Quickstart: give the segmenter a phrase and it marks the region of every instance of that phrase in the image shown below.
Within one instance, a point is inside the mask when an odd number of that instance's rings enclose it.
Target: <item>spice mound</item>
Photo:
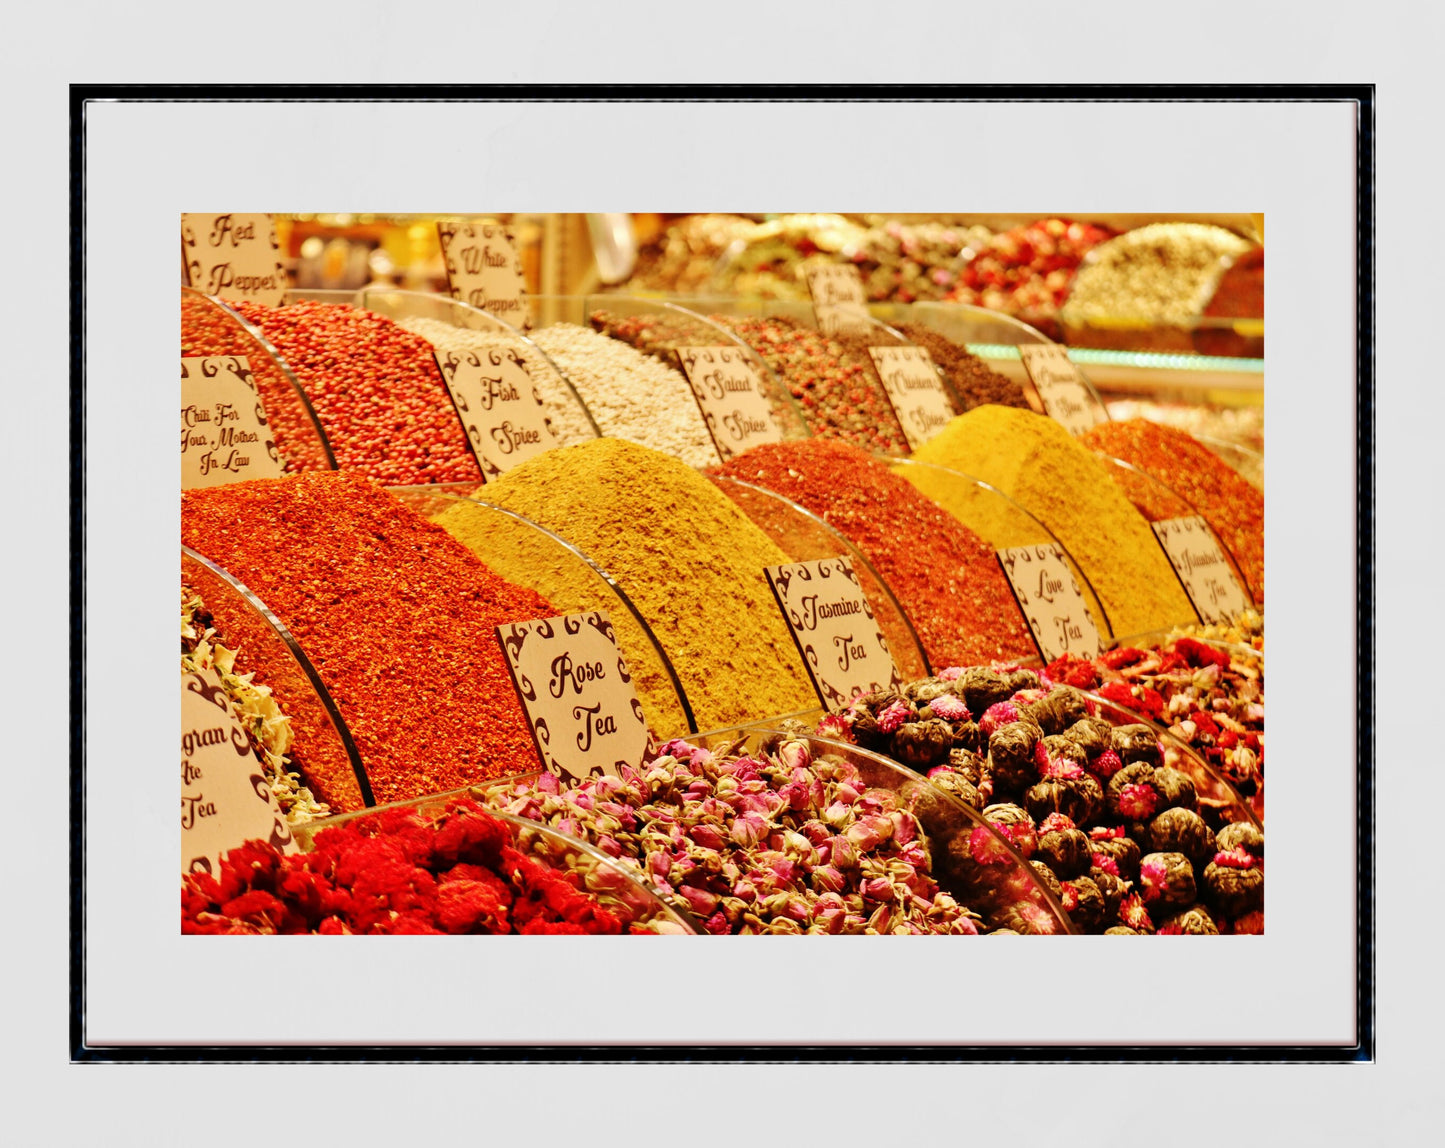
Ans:
[[[1024,409],[1031,409],[1022,388],[1018,383],[994,370],[983,360],[943,335],[920,323],[902,323],[893,325],[914,344],[927,350],[931,358],[943,371],[960,409],[966,411],[982,405],[994,404]]]
[[[557,613],[545,598],[499,578],[456,541],[360,475],[340,472],[245,482],[182,494],[182,541],[241,580],[278,616],[310,658],[330,691],[356,743],[376,799],[383,803],[454,789],[486,779],[538,768],[534,745],[495,637],[495,626]],[[313,775],[307,779],[322,800],[343,811],[356,808],[353,780]]]

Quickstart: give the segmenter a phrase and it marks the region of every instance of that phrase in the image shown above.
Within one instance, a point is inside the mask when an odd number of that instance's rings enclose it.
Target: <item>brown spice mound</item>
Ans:
[[[957,400],[965,411],[990,403],[1022,409],[1031,409],[1022,387],[1016,382],[994,370],[983,360],[938,332],[920,323],[894,324],[896,329],[916,345],[925,349],[945,374]]]

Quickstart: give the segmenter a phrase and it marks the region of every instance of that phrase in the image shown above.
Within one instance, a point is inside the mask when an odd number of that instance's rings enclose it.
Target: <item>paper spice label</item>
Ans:
[[[526,329],[530,324],[525,299],[525,279],[522,263],[509,233],[501,224],[490,222],[439,222],[437,226],[442,253],[452,297],[491,314],[519,329]]]
[[[210,487],[249,479],[279,477],[285,468],[276,447],[246,358],[242,356],[207,356],[181,358],[181,488]]]
[[[1018,601],[1042,657],[1047,664],[1066,653],[1083,658],[1094,658],[1102,649],[1098,630],[1088,610],[1083,593],[1064,557],[1053,543],[998,550],[998,559]]]
[[[804,264],[802,270],[812,302],[819,329],[825,334],[870,334],[874,326],[867,310],[866,297],[858,270],[852,265],[822,260]]]
[[[1018,346],[1021,359],[1047,414],[1075,434],[1082,434],[1098,424],[1107,421],[1107,414],[1091,392],[1063,346],[1049,344],[1032,344]]]
[[[218,873],[222,854],[250,839],[262,839],[288,853],[298,849],[244,728],[233,709],[216,670],[209,669],[181,674],[181,817],[182,871]]]
[[[288,282],[272,216],[268,214],[210,214],[182,213],[182,242],[183,268],[187,285],[207,295],[234,301],[248,301],[274,306],[283,304]]]
[[[955,411],[936,367],[926,349],[910,346],[869,347],[869,351],[893,409],[898,418],[911,449],[916,449],[937,433],[954,417]]]
[[[744,351],[736,347],[679,347],[677,351],[681,365],[719,455],[724,462],[758,444],[782,442],[784,435],[774,416],[757,370]]]
[[[861,588],[848,557],[837,557],[765,568],[766,576],[823,706],[829,711],[844,708],[859,695],[904,684],[886,639]]]
[[[541,396],[516,351],[510,348],[490,348],[484,351],[453,352],[437,349],[433,352],[470,444],[486,481],[559,444]]]
[[[496,632],[545,768],[565,779],[581,779],[600,773],[616,773],[621,765],[639,767],[648,748],[649,732],[627,665],[617,645],[614,629],[606,611],[594,611],[498,626]]]
[[[1232,620],[1251,605],[1248,594],[1236,578],[1220,543],[1203,518],[1198,516],[1186,516],[1153,522],[1151,526],[1202,622],[1223,623]]]

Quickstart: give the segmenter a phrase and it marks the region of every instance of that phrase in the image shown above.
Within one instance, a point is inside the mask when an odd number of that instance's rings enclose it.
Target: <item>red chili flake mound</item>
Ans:
[[[814,439],[758,446],[720,469],[723,474],[773,490],[821,516],[858,546],[876,567],[908,613],[931,661],[936,665],[966,665],[1033,656],[1034,648],[1023,618],[991,548],[939,506],[866,452],[844,443]]]
[[[456,788],[538,766],[534,746],[493,631],[496,625],[557,614],[544,597],[498,577],[448,534],[405,507],[363,476],[337,472],[238,483],[182,493],[182,541],[241,579],[280,618],[315,664],[353,734],[378,802],[385,803]],[[339,812],[355,809],[354,786],[344,778],[311,777],[312,788]]]
[[[431,344],[382,316],[345,305],[302,302],[276,309],[241,301],[234,306],[250,322],[259,327],[301,381],[325,431],[340,468],[359,471],[387,485],[482,481],[434,358]]]

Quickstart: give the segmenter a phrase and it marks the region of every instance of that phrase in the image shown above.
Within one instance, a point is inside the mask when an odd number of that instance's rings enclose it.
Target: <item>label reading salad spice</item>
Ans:
[[[268,214],[212,214],[182,213],[183,268],[187,285],[207,295],[235,301],[249,301],[271,306],[280,306],[289,287],[272,216]]]
[[[561,778],[579,780],[598,773],[615,774],[621,765],[640,766],[650,741],[643,712],[607,612],[593,611],[496,627],[496,632],[544,766]]]
[[[1098,424],[1107,421],[1107,414],[1091,392],[1063,347],[1050,343],[1018,346],[1021,359],[1047,414],[1075,434],[1082,434]]]
[[[453,298],[490,313],[519,329],[530,327],[530,317],[525,302],[525,280],[522,263],[509,233],[501,224],[490,222],[438,222],[437,228],[451,294]]]
[[[272,437],[247,359],[242,356],[210,356],[181,358],[181,489],[208,487],[249,479],[280,477],[284,466]]]
[[[1202,622],[1210,624],[1229,622],[1250,606],[1250,600],[1226,559],[1223,548],[1202,517],[1188,516],[1152,522],[1151,526]]]
[[[954,416],[955,412],[936,367],[926,349],[912,346],[879,346],[868,349],[893,409],[898,418],[911,449],[916,449],[942,429]]]
[[[845,556],[764,568],[766,576],[824,708],[831,711],[845,707],[859,695],[904,684],[902,678],[849,560]]]
[[[1062,554],[1053,544],[1038,544],[997,551],[998,559],[1018,601],[1041,655],[1047,664],[1066,653],[1088,659],[1097,656],[1101,648],[1100,638],[1077,581]]]
[[[515,350],[508,348],[490,348],[484,351],[453,352],[436,349],[434,355],[485,481],[504,472],[557,445],[558,440],[547,417],[543,401]]]
[[[820,330],[826,335],[847,334],[867,335],[873,330],[873,324],[867,310],[865,294],[859,272],[853,265],[821,260],[803,264],[802,270],[812,302],[815,316]]]
[[[298,849],[244,728],[235,715],[217,672],[210,669],[181,674],[181,815],[182,871],[218,873],[222,854],[248,840],[261,839],[288,853]]]
[[[762,381],[746,353],[737,347],[678,347],[677,351],[682,367],[722,462],[759,444],[781,442],[784,436],[762,387]]]

